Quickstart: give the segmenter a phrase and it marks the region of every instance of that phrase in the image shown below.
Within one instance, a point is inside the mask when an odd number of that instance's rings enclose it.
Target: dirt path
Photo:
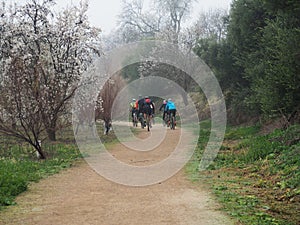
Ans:
[[[19,224],[68,225],[81,224],[120,225],[174,225],[179,224],[194,225],[222,225],[233,224],[235,223],[218,210],[219,206],[214,202],[208,192],[189,182],[182,171],[166,181],[159,184],[145,187],[131,187],[117,184],[109,181],[100,176],[95,172],[83,161],[77,164],[73,167],[30,186],[29,190],[18,197],[16,206],[12,206],[0,213],[0,224]],[[154,162],[167,156],[172,150],[171,146],[175,144],[180,133],[179,129],[175,131],[168,131],[166,140],[156,150],[149,152],[134,152],[129,150],[123,145],[119,144],[114,146],[110,152],[117,158],[127,163],[135,165],[141,165]],[[140,135],[145,138],[149,135],[145,130]]]

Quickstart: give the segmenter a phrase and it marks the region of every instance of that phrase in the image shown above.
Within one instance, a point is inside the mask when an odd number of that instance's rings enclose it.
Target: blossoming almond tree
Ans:
[[[58,128],[57,123],[69,110],[69,103],[75,91],[81,75],[92,61],[93,57],[101,52],[99,35],[101,30],[90,26],[86,14],[89,5],[83,2],[78,6],[73,6],[64,10],[55,17],[53,12],[54,0],[31,0],[23,6],[17,6],[6,8],[3,2],[0,20],[1,49],[0,58],[1,69],[0,104],[0,132],[20,138],[31,144],[40,154],[42,158],[46,157],[38,141],[44,138],[45,130],[50,140],[55,140],[55,133]]]
[[[73,7],[60,13],[57,19],[52,35],[48,36],[47,40],[49,47],[48,58],[52,72],[52,79],[45,79],[45,83],[48,83],[49,92],[47,90],[46,104],[50,109],[44,112],[44,123],[50,140],[55,140],[55,132],[57,129],[57,122],[62,114],[67,113],[66,107],[68,106],[69,100],[73,95],[75,91],[81,75],[92,61],[94,56],[98,56],[101,54],[100,47],[99,29],[91,27],[88,21],[86,13],[88,8],[86,3],[80,7]]]

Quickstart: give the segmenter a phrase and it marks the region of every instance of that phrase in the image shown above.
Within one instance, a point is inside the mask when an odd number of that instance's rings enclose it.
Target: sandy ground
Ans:
[[[192,184],[186,177],[183,171],[178,172],[176,175],[165,181],[158,184],[144,187],[133,187],[117,184],[107,180],[96,173],[85,161],[81,161],[73,167],[39,182],[31,185],[28,191],[22,194],[16,199],[17,205],[9,207],[5,210],[0,212],[0,224],[19,224],[68,225],[81,224],[120,225],[184,225],[227,225],[235,223],[222,212],[218,210],[220,207],[213,199],[210,193],[205,189],[196,184]],[[124,145],[120,144],[114,145],[110,151],[115,157],[129,164],[136,165],[150,164],[166,157],[172,150],[172,146],[176,145],[180,132],[180,128],[174,131],[168,130],[165,139],[154,151],[146,152],[138,152],[127,149]],[[146,131],[142,131],[139,135],[142,138],[146,138],[150,134]]]

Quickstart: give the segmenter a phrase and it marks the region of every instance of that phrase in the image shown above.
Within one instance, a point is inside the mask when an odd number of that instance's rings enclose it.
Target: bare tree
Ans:
[[[198,40],[200,38],[211,38],[219,42],[226,37],[226,33],[228,21],[228,17],[229,15],[227,10],[226,9],[218,8],[220,9],[215,9],[200,13],[198,19],[192,28],[193,32],[198,36]]]
[[[121,75],[118,74],[113,76],[106,82],[101,90],[97,100],[96,115],[96,119],[102,119],[104,122],[106,127],[111,122],[112,110],[113,104],[118,94],[121,90],[126,84],[125,80],[123,79]]]
[[[191,11],[192,5],[195,0],[153,0],[151,3],[152,9],[145,11],[144,0],[134,0],[130,1],[126,0],[123,3],[122,11],[119,16],[120,22],[120,27],[119,31],[126,35],[130,29],[131,41],[134,36],[135,41],[145,38],[154,37],[165,40],[170,41],[173,43],[178,44],[178,38],[181,31],[183,21],[187,18]],[[129,38],[126,38],[127,41],[130,40]]]
[[[125,36],[125,42],[131,41],[135,41],[143,37],[154,37],[156,33],[160,31],[162,16],[160,13],[148,11],[145,11],[144,4],[144,0],[134,0],[132,1],[124,0],[122,7],[122,12],[119,16],[120,24],[120,30]],[[131,39],[127,35],[130,29]],[[132,37],[135,37],[135,40],[132,40]]]
[[[165,14],[165,23],[163,28],[160,33],[160,35],[162,35],[166,36],[168,41],[170,41],[175,44],[179,44],[179,36],[181,32],[182,28],[182,24],[189,15],[190,15],[191,11],[192,5],[195,1],[196,0],[155,0],[156,7],[161,11],[164,16]]]

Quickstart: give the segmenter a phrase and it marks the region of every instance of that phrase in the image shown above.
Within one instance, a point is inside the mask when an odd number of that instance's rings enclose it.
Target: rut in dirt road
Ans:
[[[100,176],[83,161],[81,161],[71,168],[37,183],[31,185],[29,190],[18,197],[16,206],[12,206],[0,213],[0,224],[31,224],[56,225],[60,224],[65,225],[83,224],[118,225],[154,225],[152,224],[163,225],[183,224],[190,225],[224,225],[235,224],[232,220],[218,210],[220,206],[214,202],[208,192],[197,185],[190,183],[184,175],[183,171],[178,172],[176,175],[165,181],[158,184],[142,187],[133,187],[117,184],[107,180]],[[112,155],[128,164],[137,165],[144,165],[159,161],[169,155],[172,150],[172,145],[176,144],[176,138],[180,133],[180,129],[174,131],[168,130],[165,139],[155,150],[148,152],[137,152],[127,149],[123,144],[116,144],[109,151]],[[145,139],[149,133],[143,131],[139,136]]]

